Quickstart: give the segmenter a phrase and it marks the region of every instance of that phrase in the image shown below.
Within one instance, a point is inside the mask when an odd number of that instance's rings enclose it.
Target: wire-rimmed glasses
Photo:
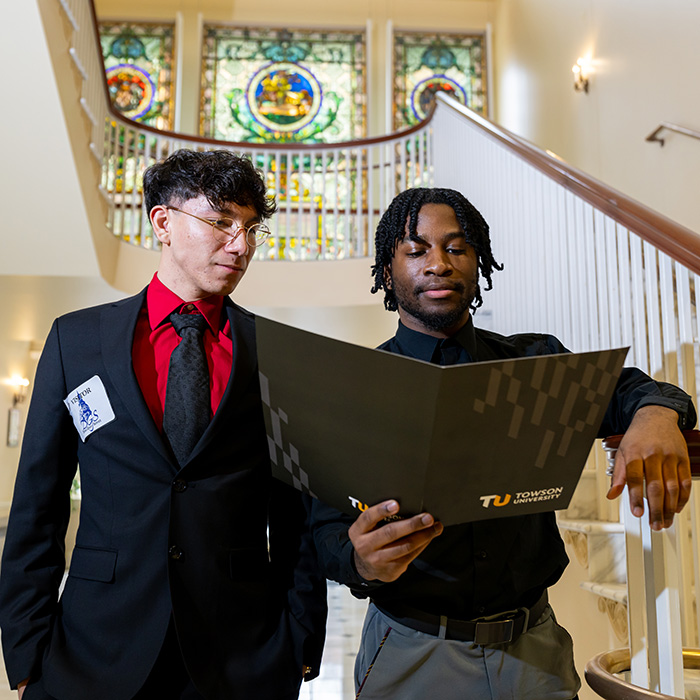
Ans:
[[[241,231],[245,232],[246,240],[247,244],[252,247],[257,247],[263,243],[271,233],[269,228],[265,224],[259,223],[254,223],[247,227],[238,225],[234,220],[229,217],[220,217],[216,219],[203,218],[173,206],[166,206],[167,209],[176,211],[187,215],[211,226],[212,230],[212,235],[219,241],[223,243],[227,243],[237,238]]]

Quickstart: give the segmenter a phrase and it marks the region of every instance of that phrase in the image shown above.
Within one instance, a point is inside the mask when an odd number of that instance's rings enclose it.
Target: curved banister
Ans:
[[[700,139],[700,131],[695,130],[684,127],[665,121],[660,123],[658,127],[644,139],[649,142],[658,142],[662,148],[665,143],[665,139],[658,137],[658,134],[665,130],[671,131],[697,139]]]
[[[120,114],[108,99],[108,111],[114,119],[133,129],[170,139],[211,145],[217,148],[223,147],[236,150],[277,151],[281,150],[302,152],[352,149],[374,145],[387,144],[421,131],[431,122],[434,112],[434,105],[424,120],[408,128],[392,132],[386,135],[348,141],[316,143],[284,142],[243,142],[229,141],[165,130],[160,130],[149,125],[134,121]]]
[[[630,650],[625,648],[599,653],[587,663],[585,669],[585,678],[592,690],[605,700],[679,700],[675,697],[649,690],[632,684],[614,675],[630,670]],[[700,669],[700,649],[683,649],[683,655],[684,669]]]
[[[434,103],[425,119],[410,127],[384,135],[348,141],[320,143],[277,142],[270,143],[262,142],[243,142],[229,141],[172,131],[157,129],[151,126],[128,118],[115,109],[109,95],[106,76],[102,82],[107,110],[114,119],[134,129],[162,137],[170,138],[174,140],[199,143],[239,150],[248,150],[252,149],[264,151],[274,151],[282,148],[286,151],[317,151],[350,148],[354,148],[391,142],[413,134],[422,130],[432,119],[435,107]],[[92,21],[92,27],[97,45],[100,45],[99,25],[93,0],[88,0]]]
[[[332,164],[336,168],[345,167],[344,174],[357,179],[368,176],[369,171],[375,171],[377,179],[373,186],[360,186],[351,196],[360,202],[366,193],[375,192],[359,205],[346,199],[329,204],[332,200],[327,187],[323,193],[324,208],[309,202],[294,202],[294,213],[303,211],[319,213],[332,209],[335,219],[341,211],[350,216],[364,216],[366,220],[359,223],[344,221],[342,226],[349,231],[354,228],[356,238],[365,240],[351,255],[366,255],[370,253],[373,219],[398,191],[407,187],[432,184],[432,151],[430,139],[425,137],[433,116],[432,111],[424,121],[408,129],[387,135],[353,141],[317,144],[232,142],[216,140],[194,135],[162,131],[127,119],[114,108],[108,93],[105,74],[102,70],[100,91],[104,101],[104,111],[116,127],[128,130],[137,138],[150,137],[175,145],[223,147],[257,154],[271,164],[274,158],[285,160],[288,177],[302,177],[292,173],[288,166],[291,159],[306,155],[307,159],[327,158],[329,154],[343,154],[343,163],[338,156]],[[461,115],[517,156],[571,192],[694,272],[700,275],[700,235],[567,164],[555,155],[537,147],[465,107],[449,96],[438,94],[438,101]],[[93,0],[85,0],[89,7],[94,45],[99,47],[99,28]],[[124,238],[132,241],[143,240],[136,230],[133,235],[123,234]],[[319,165],[319,173],[314,169],[314,176],[327,176],[325,166]],[[373,149],[377,152],[371,156],[362,155],[363,150]],[[412,138],[424,140],[411,146],[407,142]],[[71,0],[59,0],[67,10]],[[113,135],[113,145],[116,152],[118,138]],[[377,188],[380,179],[383,188],[381,194]]]
[[[498,262],[508,271],[494,282],[494,293],[487,301],[492,310],[493,329],[499,332],[547,331],[578,351],[630,346],[627,362],[659,380],[680,386],[693,396],[700,385],[700,366],[697,361],[698,330],[700,322],[700,238],[694,233],[657,214],[450,100],[440,94],[433,124],[435,183],[465,192],[489,223]],[[635,517],[625,496],[617,504],[606,499],[608,481],[596,450],[587,467],[594,482],[586,480],[572,509],[572,517],[614,522],[623,520],[626,572],[622,573],[620,544],[595,542],[596,564],[578,574],[600,598],[611,596],[610,581],[627,581],[627,632],[634,662],[629,676],[633,684],[644,686],[647,680],[664,693],[682,696],[682,647],[698,647],[697,581],[700,568],[700,500],[696,490],[673,527],[653,532],[648,518]],[[571,621],[587,634],[594,623],[573,613]]]
[[[443,93],[439,93],[436,99],[478,126],[501,144],[547,176],[626,227],[694,272],[700,275],[700,235],[566,163],[557,156],[534,145],[470,110]]]

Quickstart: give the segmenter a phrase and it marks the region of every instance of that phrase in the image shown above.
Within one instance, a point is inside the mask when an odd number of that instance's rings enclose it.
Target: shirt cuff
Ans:
[[[349,539],[344,544],[341,553],[341,562],[340,572],[342,579],[342,583],[346,585],[356,596],[363,597],[368,596],[371,592],[385,584],[381,581],[377,580],[371,581],[364,579],[357,571],[354,558],[354,549]]]
[[[692,428],[690,412],[690,399],[679,399],[657,395],[643,398],[639,401],[635,412],[644,406],[655,405],[669,408],[678,412],[678,423],[679,429],[684,430]]]

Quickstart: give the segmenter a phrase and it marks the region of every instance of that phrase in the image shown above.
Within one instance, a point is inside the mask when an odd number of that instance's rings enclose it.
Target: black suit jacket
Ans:
[[[307,509],[296,492],[271,479],[259,391],[253,316],[226,299],[233,340],[233,368],[221,405],[186,464],[179,469],[152,420],[132,368],[132,343],[137,317],[145,299],[145,291],[135,297],[69,314],[55,321],[39,363],[10,516],[0,578],[0,622],[7,670],[12,687],[28,676],[41,677],[46,691],[57,698],[75,700],[120,700],[132,697],[146,678],[158,654],[172,613],[186,665],[201,694],[211,699],[272,699],[293,693],[300,683],[303,664],[319,669],[325,622],[325,581],[316,571],[315,553],[306,529]],[[70,392],[97,374],[101,379],[116,417],[81,441],[63,401]],[[63,595],[57,600],[65,565],[63,543],[69,517],[69,491],[76,469],[79,462],[83,498],[77,539]]]

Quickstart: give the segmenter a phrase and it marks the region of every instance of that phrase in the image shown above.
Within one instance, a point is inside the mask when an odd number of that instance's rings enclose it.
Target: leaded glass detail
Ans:
[[[426,117],[437,92],[443,91],[475,111],[485,115],[487,106],[485,38],[483,34],[469,35],[442,33],[425,34],[410,32],[394,32],[394,66],[395,70],[393,120],[395,129],[413,125]]]
[[[205,26],[200,131],[203,136],[227,141],[329,143],[365,137],[365,35],[360,32],[303,30],[283,30]]]
[[[174,92],[173,60],[174,24],[129,23],[101,22],[99,26],[101,45],[106,73],[107,83],[113,106],[124,116],[162,130],[173,130],[172,120]]]

